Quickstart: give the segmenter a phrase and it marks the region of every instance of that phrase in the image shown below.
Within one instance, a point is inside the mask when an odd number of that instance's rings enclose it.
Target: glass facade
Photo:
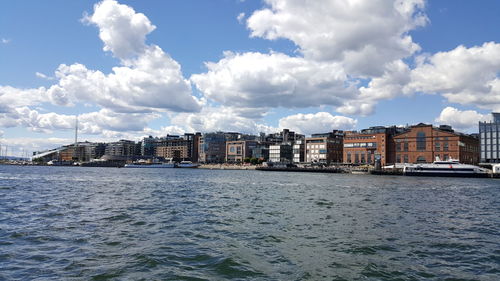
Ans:
[[[500,129],[500,113],[493,113],[493,122],[479,122],[480,149],[480,162],[487,163],[500,163],[499,153],[500,149],[499,133]]]

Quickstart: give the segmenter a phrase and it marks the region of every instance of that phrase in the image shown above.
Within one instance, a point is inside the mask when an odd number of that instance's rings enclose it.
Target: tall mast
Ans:
[[[78,146],[78,115],[76,115],[75,120],[75,137],[74,152],[76,161],[80,160],[79,159]]]

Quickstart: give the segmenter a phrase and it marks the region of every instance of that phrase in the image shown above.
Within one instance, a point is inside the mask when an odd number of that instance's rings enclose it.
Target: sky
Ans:
[[[73,142],[76,115],[78,119],[80,141],[115,141],[121,139],[139,140],[147,135],[160,136],[193,132],[236,131],[244,133],[275,132],[287,128],[307,135],[339,129],[358,130],[372,126],[410,125],[420,123],[452,125],[458,132],[477,133],[478,122],[490,120],[492,111],[500,112],[500,1],[494,0],[405,0],[257,0],[83,1],[48,0],[0,1],[0,152],[19,156]]]

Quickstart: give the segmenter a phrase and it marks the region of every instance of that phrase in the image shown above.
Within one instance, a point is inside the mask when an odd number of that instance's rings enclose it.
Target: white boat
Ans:
[[[196,168],[200,165],[198,164],[196,164],[190,161],[183,161],[179,162],[176,166],[176,167],[181,168]]]
[[[462,164],[457,160],[452,159],[444,161],[438,159],[431,164],[409,164],[404,166],[403,170],[403,174],[409,176],[432,176],[455,177],[489,177],[489,170],[473,165],[466,164]]]
[[[172,163],[163,163],[145,164],[132,163],[130,164],[126,164],[125,163],[124,168],[173,168],[176,166]]]
[[[175,163],[173,161],[165,162],[159,162],[147,163],[149,162],[142,160],[140,160],[134,163],[124,165],[124,168],[173,168],[175,167]]]

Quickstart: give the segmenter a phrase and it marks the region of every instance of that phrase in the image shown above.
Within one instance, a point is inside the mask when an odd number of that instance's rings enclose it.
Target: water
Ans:
[[[415,178],[406,177],[185,169],[140,169],[0,166],[0,280],[296,280],[500,280],[500,181],[493,179]]]

